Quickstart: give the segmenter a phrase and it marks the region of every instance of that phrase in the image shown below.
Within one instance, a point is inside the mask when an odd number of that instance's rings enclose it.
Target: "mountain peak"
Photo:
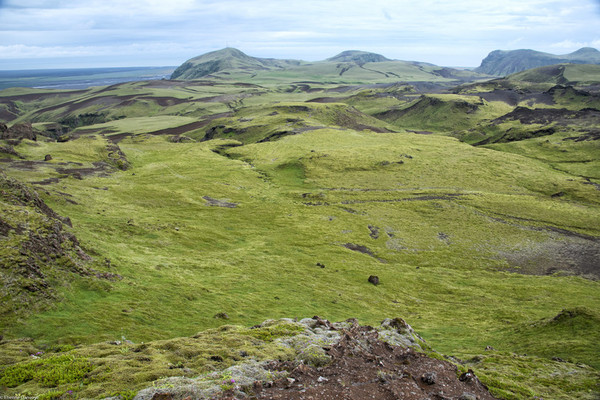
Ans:
[[[171,79],[196,79],[227,69],[245,67],[254,67],[261,68],[262,64],[260,60],[250,56],[235,48],[227,47],[226,48],[206,53],[188,60],[175,70],[171,76]]]
[[[361,64],[372,62],[377,62],[392,61],[379,54],[369,52],[354,50],[348,50],[342,52],[335,56],[327,59],[327,61],[336,62],[355,62]]]
[[[587,53],[600,54],[600,51],[594,48],[590,47],[583,47],[578,50],[570,54]]]

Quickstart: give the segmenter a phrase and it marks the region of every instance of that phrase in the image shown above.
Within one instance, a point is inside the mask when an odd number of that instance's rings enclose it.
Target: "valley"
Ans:
[[[334,322],[355,318],[363,325],[377,326],[386,318],[403,318],[420,336],[428,355],[456,364],[460,374],[472,369],[497,399],[597,399],[598,392],[600,341],[600,65],[562,64],[536,68],[501,77],[419,63],[389,60],[373,53],[348,51],[322,62],[256,59],[231,48],[184,62],[172,79],[129,82],[78,90],[10,88],[0,92],[0,185],[1,189],[0,250],[3,283],[0,319],[0,385],[8,395],[24,394],[74,398],[131,398],[165,378],[189,379],[224,370],[240,361],[238,348],[260,360],[292,360],[297,356],[276,346],[274,340],[306,330],[295,322],[315,316]],[[66,378],[26,377],[32,362],[54,363]]]

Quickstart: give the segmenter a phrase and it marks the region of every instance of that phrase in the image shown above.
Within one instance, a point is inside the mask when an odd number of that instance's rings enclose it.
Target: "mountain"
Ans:
[[[354,62],[358,64],[363,64],[371,62],[380,62],[391,61],[391,60],[379,54],[368,52],[353,50],[344,51],[333,57],[327,59],[326,61],[333,62]]]
[[[498,50],[493,51],[483,60],[481,64],[475,71],[481,73],[503,76],[523,71],[529,69],[544,66],[563,63],[590,64],[600,64],[600,51],[590,47],[582,48],[572,53],[564,55],[557,55],[526,49],[508,51]]]
[[[284,60],[252,57],[235,48],[226,48],[221,50],[210,52],[193,58],[185,62],[173,72],[170,79],[178,79],[187,80],[200,78],[214,73],[229,69],[256,70],[266,70],[282,68],[300,64],[302,62],[295,60]]]
[[[285,83],[312,82],[319,81],[361,84],[382,83],[389,83],[401,81],[412,82],[434,82],[471,81],[489,77],[474,72],[436,66],[432,64],[395,60],[391,60],[379,54],[355,50],[344,51],[335,56],[322,61],[310,62],[251,57],[234,48],[227,48],[190,59],[177,68],[170,79],[189,80],[204,78],[215,78],[241,82],[268,81],[281,84]]]

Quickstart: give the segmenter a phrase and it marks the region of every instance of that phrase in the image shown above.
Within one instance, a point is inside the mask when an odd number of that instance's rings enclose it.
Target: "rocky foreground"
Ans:
[[[285,322],[303,325],[304,329],[298,335],[277,339],[280,345],[294,349],[296,354],[294,360],[257,362],[252,360],[235,365],[222,372],[209,374],[195,379],[174,377],[157,382],[151,387],[141,391],[135,396],[135,400],[248,399],[381,399],[439,399],[468,400],[495,399],[471,370],[464,371],[431,350],[406,322],[400,318],[384,320],[379,327],[360,326],[354,318],[337,324],[315,317],[297,322],[290,320]],[[264,328],[283,321],[267,321],[255,328]]]

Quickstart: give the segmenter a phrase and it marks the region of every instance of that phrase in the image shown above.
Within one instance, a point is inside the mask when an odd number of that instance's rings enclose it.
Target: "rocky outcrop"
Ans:
[[[72,279],[75,275],[112,280],[120,278],[117,274],[97,271],[89,267],[91,257],[83,251],[77,238],[66,228],[72,226],[70,218],[59,215],[46,204],[33,189],[7,176],[0,171],[0,205],[3,211],[0,217],[0,239],[9,244],[0,248],[0,280],[3,284],[0,288],[0,296],[3,300],[0,309],[0,313],[5,315],[10,314],[17,316],[26,313],[43,310],[58,299],[57,287]]]
[[[245,361],[221,371],[195,378],[174,377],[156,381],[153,386],[138,392],[134,400],[157,400],[210,399],[229,400],[245,398],[293,400],[298,399],[391,399],[420,400],[426,398],[470,399],[489,400],[495,399],[471,370],[460,371],[457,366],[431,350],[425,341],[401,318],[385,319],[379,327],[361,326],[356,319],[333,323],[315,316],[297,322],[290,319],[278,321],[269,320],[255,327],[260,329],[281,323],[299,325],[302,329],[298,334],[277,339],[280,346],[293,349],[295,355],[292,360]]]
[[[23,139],[36,140],[38,135],[34,131],[31,123],[26,123],[16,124],[8,128],[4,123],[0,123],[0,139],[15,139],[19,140]]]

